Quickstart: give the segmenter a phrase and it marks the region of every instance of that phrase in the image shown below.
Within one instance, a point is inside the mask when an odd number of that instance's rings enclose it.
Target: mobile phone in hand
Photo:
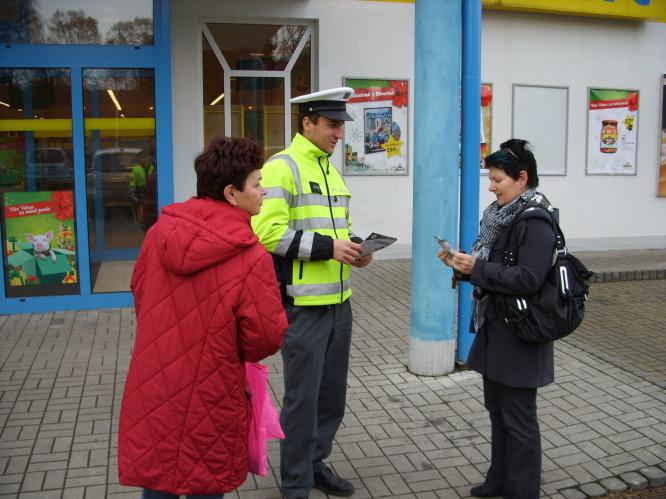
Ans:
[[[434,237],[437,241],[440,246],[445,252],[449,257],[453,257],[454,253],[455,253],[451,246],[447,240],[443,239],[436,235],[434,235]]]

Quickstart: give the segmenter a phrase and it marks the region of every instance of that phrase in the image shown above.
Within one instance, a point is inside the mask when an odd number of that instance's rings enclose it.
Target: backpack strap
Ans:
[[[539,194],[531,199],[522,206],[514,216],[512,221],[508,229],[508,235],[506,241],[503,258],[503,264],[509,266],[516,264],[518,256],[518,249],[519,245],[518,234],[515,227],[521,218],[524,218],[525,213],[529,213],[535,210],[543,210],[549,217],[556,240],[556,249],[558,254],[566,254],[567,252],[565,237],[554,215],[552,207],[543,195]]]

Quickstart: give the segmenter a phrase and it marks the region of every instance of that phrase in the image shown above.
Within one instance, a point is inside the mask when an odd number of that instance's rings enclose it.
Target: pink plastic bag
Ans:
[[[248,437],[248,463],[250,472],[260,476],[266,476],[268,472],[267,451],[267,443],[269,439],[283,439],[284,435],[279,422],[279,417],[268,390],[268,370],[266,366],[259,363],[246,362],[245,368],[248,387],[252,395],[253,414]]]

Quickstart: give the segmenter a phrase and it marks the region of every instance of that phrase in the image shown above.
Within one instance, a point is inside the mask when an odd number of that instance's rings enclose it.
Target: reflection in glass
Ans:
[[[208,144],[214,136],[225,133],[224,122],[224,71],[213,51],[205,36],[202,36],[203,60],[203,97],[204,119],[204,144]]]
[[[225,133],[232,136],[254,139],[262,148],[266,158],[285,148],[285,77],[245,76],[241,71],[281,71],[286,69],[291,61],[290,84],[289,92],[292,97],[311,92],[312,77],[311,56],[311,39],[306,26],[283,25],[223,24],[207,24],[212,40],[202,35],[203,58],[203,79],[204,137],[206,144],[216,134]],[[215,55],[211,44],[216,44],[232,71],[231,75],[226,75],[222,65]],[[231,103],[231,130],[226,130],[224,104],[229,98]],[[296,132],[297,111],[294,107],[292,111],[292,136]],[[224,95],[226,77],[228,81],[231,95]],[[300,43],[304,44],[299,54],[296,50]]]
[[[224,56],[231,69],[246,70],[284,70],[307,28],[303,26],[291,25],[273,25],[220,23],[212,24],[207,25],[214,39]]]
[[[0,202],[2,206],[2,250],[6,297],[30,297],[79,293],[78,272],[78,256],[73,193],[74,189],[74,170],[72,149],[71,94],[69,69],[24,69],[2,68],[0,72]]]
[[[311,76],[312,72],[311,63],[311,44],[309,38],[291,72],[291,98],[307,94],[311,92]],[[298,104],[291,104],[291,111],[292,115],[291,122],[291,132],[290,136],[294,137],[298,130]]]
[[[91,260],[91,279],[93,292],[128,291],[132,267],[146,232],[157,218],[157,163],[155,155],[154,73],[153,69],[86,69],[84,73],[84,90],[86,149],[86,172],[88,207],[89,242]]]
[[[115,0],[111,2],[104,0],[62,0],[57,2],[32,0],[0,0],[0,42],[12,44],[82,44],[153,45],[153,25],[152,0]]]
[[[232,100],[231,105],[231,135],[235,137],[243,137],[256,141],[263,150],[266,159],[285,147],[284,140],[284,79],[280,78],[236,77],[231,83]]]

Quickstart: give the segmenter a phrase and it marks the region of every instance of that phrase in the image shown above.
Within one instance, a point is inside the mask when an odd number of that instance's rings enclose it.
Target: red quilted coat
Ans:
[[[245,388],[244,361],[255,362],[273,354],[280,348],[287,325],[271,257],[260,244],[251,229],[249,213],[216,200],[194,198],[165,207],[158,221],[148,232],[135,267],[131,285],[135,300],[137,332],[124,393],[120,418],[118,457],[120,483],[177,494],[213,494],[232,491],[245,481],[248,467],[247,446],[252,404]]]

